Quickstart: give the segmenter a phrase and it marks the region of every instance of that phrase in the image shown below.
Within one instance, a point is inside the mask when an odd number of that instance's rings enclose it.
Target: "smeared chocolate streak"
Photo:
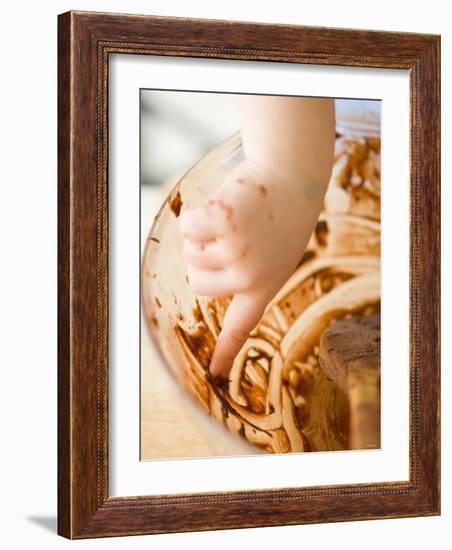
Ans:
[[[305,250],[305,251],[300,261],[297,266],[297,268],[303,263],[315,257],[316,257],[316,252],[313,250]]]
[[[168,199],[170,208],[176,217],[176,218],[179,217],[181,209],[183,204],[180,192],[178,189],[177,192],[174,194]]]
[[[159,328],[159,324],[157,319],[154,314],[151,318],[151,322],[153,323],[156,328]]]
[[[325,247],[327,244],[327,236],[329,232],[328,225],[326,221],[324,220],[320,220],[316,223],[315,230],[315,234],[317,242],[320,247]]]

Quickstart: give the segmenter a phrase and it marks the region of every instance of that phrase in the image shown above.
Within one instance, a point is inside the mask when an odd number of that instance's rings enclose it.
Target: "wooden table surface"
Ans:
[[[169,458],[187,458],[212,456],[216,454],[194,422],[192,414],[186,408],[177,388],[162,364],[153,344],[150,339],[143,320],[141,339],[141,460]]]

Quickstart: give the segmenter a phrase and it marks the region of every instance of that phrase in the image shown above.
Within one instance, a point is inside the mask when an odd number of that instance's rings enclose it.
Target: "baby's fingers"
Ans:
[[[207,242],[213,240],[217,237],[217,231],[213,220],[208,218],[205,214],[204,208],[197,208],[183,212],[180,217],[180,229],[183,236],[192,241]]]
[[[224,242],[220,240],[216,240],[208,242],[196,241],[191,241],[185,238],[184,243],[184,257],[187,263],[202,270],[216,270],[223,269],[232,263],[235,258]]]
[[[180,218],[180,228],[184,237],[194,241],[209,241],[228,234],[233,226],[232,219],[232,210],[223,200],[212,200],[206,205],[183,212]]]
[[[203,296],[217,297],[231,295],[235,293],[237,287],[234,274],[227,270],[202,270],[189,264],[187,267],[187,272],[190,286],[194,293]]]

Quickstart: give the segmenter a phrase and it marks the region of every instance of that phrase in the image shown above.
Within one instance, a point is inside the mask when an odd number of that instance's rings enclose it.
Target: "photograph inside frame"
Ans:
[[[141,320],[140,407],[140,460],[376,449],[380,449],[380,303],[380,246],[381,224],[380,193],[380,100],[239,95],[224,93],[140,90]],[[238,295],[244,297],[235,318],[251,325],[244,342],[231,342],[231,305]],[[253,292],[260,284],[267,292]]]

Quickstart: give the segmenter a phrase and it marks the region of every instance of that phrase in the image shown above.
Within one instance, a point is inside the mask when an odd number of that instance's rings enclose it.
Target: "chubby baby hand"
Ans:
[[[302,184],[298,182],[280,181],[261,167],[248,160],[244,160],[226,177],[219,188],[207,203],[200,207],[185,211],[181,214],[180,225],[184,240],[184,254],[187,264],[187,272],[190,286],[196,294],[213,297],[234,295],[226,314],[209,369],[213,376],[226,375],[230,369],[235,357],[262,316],[269,302],[292,274],[301,258],[310,236],[323,198],[321,187],[314,181]]]

